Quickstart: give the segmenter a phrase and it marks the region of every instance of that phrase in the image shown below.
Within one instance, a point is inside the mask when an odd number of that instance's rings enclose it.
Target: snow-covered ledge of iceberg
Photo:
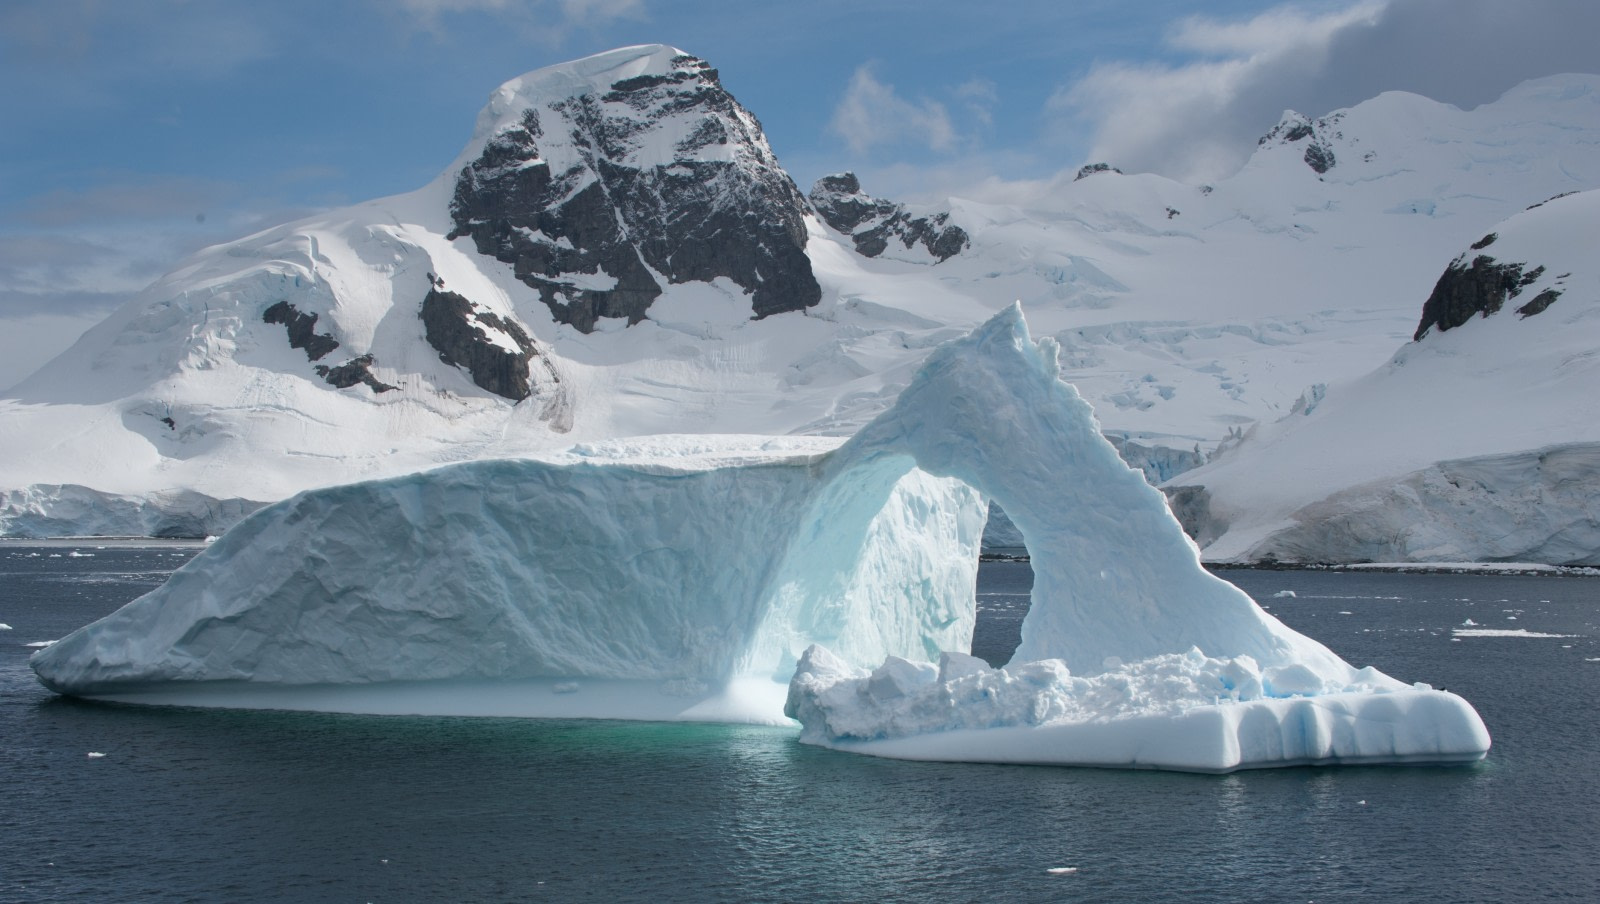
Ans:
[[[833,467],[859,467],[865,459],[899,456],[932,474],[957,478],[999,504],[1012,517],[1032,555],[1034,585],[1020,645],[1009,665],[997,670],[965,654],[945,653],[937,665],[891,657],[873,672],[840,660],[820,645],[807,650],[791,683],[785,713],[802,722],[804,741],[848,751],[916,759],[1124,766],[1210,771],[1307,763],[1474,762],[1487,752],[1490,737],[1474,709],[1457,695],[1402,683],[1369,667],[1357,671],[1323,646],[1276,621],[1239,589],[1208,573],[1159,492],[1121,462],[1075,389],[1060,379],[1054,340],[1032,341],[1015,306],[967,337],[938,349],[891,410],[872,422],[828,459]]]

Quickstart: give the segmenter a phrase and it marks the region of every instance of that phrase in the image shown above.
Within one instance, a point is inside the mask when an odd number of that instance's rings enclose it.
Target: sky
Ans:
[[[1390,90],[1408,90],[1466,108],[1490,101],[1525,79],[1564,72],[1600,72],[1600,5],[1590,0],[1094,0],[975,3],[915,0],[273,0],[3,0],[0,11],[0,285],[0,388],[19,379],[195,250],[321,210],[421,187],[447,166],[468,139],[477,112],[495,86],[527,71],[631,43],[668,43],[710,61],[728,89],[761,120],[777,156],[804,190],[822,174],[853,169],[871,194],[916,202],[955,196],[1004,201],[1095,160],[1196,183],[1225,178],[1288,108],[1317,116]]]

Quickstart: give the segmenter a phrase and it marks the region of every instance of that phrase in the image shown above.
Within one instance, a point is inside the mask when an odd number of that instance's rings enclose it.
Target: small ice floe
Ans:
[[[1586,659],[1583,661],[1590,662],[1600,662],[1600,657],[1591,657]]]
[[[0,623],[0,631],[6,631],[13,630],[11,626],[4,623]]]
[[[1358,806],[1366,806],[1368,802],[1364,799],[1357,801]]]
[[[1463,627],[1472,627],[1478,625],[1475,621],[1468,617],[1462,624]]]
[[[1078,872],[1078,867],[1055,867],[1046,869],[1046,873],[1053,876],[1070,875]]]
[[[1453,633],[1457,638],[1464,637],[1508,637],[1531,638],[1568,638],[1578,636],[1574,635],[1536,632],[1521,628],[1513,629],[1479,628],[1456,628]]]
[[[75,550],[68,552],[67,556],[75,558],[90,557],[95,557],[95,553],[86,553]]]
[[[53,645],[57,641],[53,640],[47,640],[28,643],[25,646],[29,648],[40,649]]]
[[[1341,610],[1337,613],[1344,616],[1353,615],[1352,611],[1345,610]]]
[[[1295,598],[1297,595],[1295,591],[1291,590],[1281,590],[1273,594],[1273,598]]]
[[[102,758],[106,756],[105,752],[91,751],[87,753],[87,757],[93,759]]]

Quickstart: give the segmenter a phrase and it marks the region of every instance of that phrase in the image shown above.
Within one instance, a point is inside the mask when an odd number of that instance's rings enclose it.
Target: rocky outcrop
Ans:
[[[319,334],[314,331],[318,316],[314,313],[303,313],[287,301],[278,301],[263,312],[262,321],[269,324],[284,324],[287,330],[290,347],[296,349],[304,349],[309,361],[316,362],[340,346],[330,334]]]
[[[330,385],[340,389],[349,388],[359,384],[368,386],[375,394],[392,390],[397,387],[378,380],[369,370],[376,360],[372,354],[365,354],[357,357],[341,365],[331,367],[323,365],[316,366],[316,373]]]
[[[1441,276],[1424,305],[1421,319],[1412,340],[1419,340],[1436,326],[1442,332],[1463,325],[1475,316],[1488,317],[1498,312],[1507,300],[1514,298],[1545,274],[1542,265],[1525,272],[1526,263],[1498,262],[1488,255],[1478,254],[1468,264],[1465,254],[1452,262]],[[1524,318],[1541,312],[1561,294],[1557,289],[1547,289],[1516,311]],[[1496,237],[1492,234],[1472,245],[1475,249],[1485,247]]]
[[[1122,174],[1121,170],[1105,162],[1099,162],[1081,166],[1073,181],[1079,181],[1094,175],[1105,173]]]
[[[1335,113],[1314,121],[1294,111],[1285,111],[1281,121],[1258,140],[1258,147],[1274,144],[1288,146],[1297,146],[1304,142],[1302,158],[1306,165],[1319,175],[1325,174],[1336,165],[1337,160],[1332,145],[1333,140],[1344,138],[1337,127],[1343,118],[1344,113]]]
[[[478,157],[459,172],[451,206],[455,237],[470,236],[478,252],[512,265],[517,278],[537,291],[556,319],[589,333],[601,317],[639,322],[667,284],[727,278],[747,292],[755,318],[817,305],[822,294],[805,251],[804,198],[775,159],[755,119],[720,84],[717,71],[692,55],[673,56],[668,72],[649,73],[616,81],[606,90],[583,90],[529,106],[515,123],[489,139]]]
[[[435,287],[424,299],[419,315],[424,324],[425,337],[446,364],[465,369],[479,387],[515,402],[524,400],[533,394],[534,384],[529,365],[539,354],[536,344],[519,323],[476,307],[465,296]]]
[[[340,343],[330,334],[314,332],[319,315],[300,311],[287,301],[280,301],[266,308],[262,318],[265,323],[286,325],[290,347],[305,350],[309,361],[317,362],[339,347]],[[316,365],[315,373],[334,388],[343,389],[363,384],[377,394],[397,388],[378,379],[369,372],[376,359],[370,354],[363,354],[338,366]],[[162,421],[175,431],[177,426],[168,417]]]
[[[850,237],[857,251],[866,257],[876,257],[888,250],[892,239],[908,250],[921,246],[937,262],[944,261],[969,247],[971,238],[960,227],[949,223],[949,213],[943,212],[915,216],[904,205],[865,194],[855,174],[848,172],[823,177],[815,183],[808,197],[813,207],[827,225]]]

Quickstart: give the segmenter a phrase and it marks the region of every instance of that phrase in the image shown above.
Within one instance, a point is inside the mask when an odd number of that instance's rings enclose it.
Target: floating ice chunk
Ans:
[[[1470,618],[1465,619],[1462,624],[1462,625],[1466,627],[1470,627],[1475,626],[1479,624]]]
[[[14,629],[8,624],[0,623],[0,631],[8,631]]]
[[[1281,590],[1273,594],[1273,598],[1295,598],[1297,595],[1295,591],[1291,590]]]
[[[103,752],[92,751],[87,753],[87,758],[102,758],[107,755]]]
[[[55,640],[46,640],[42,641],[32,642],[25,644],[26,647],[36,649],[43,649],[53,645],[58,642]]]
[[[1056,876],[1074,874],[1078,872],[1079,867],[1055,867],[1046,869],[1046,874]]]
[[[1576,637],[1577,635],[1535,632],[1520,628],[1516,629],[1474,628],[1456,628],[1453,632],[1456,637],[1504,637],[1527,638],[1544,638],[1548,639]]]

